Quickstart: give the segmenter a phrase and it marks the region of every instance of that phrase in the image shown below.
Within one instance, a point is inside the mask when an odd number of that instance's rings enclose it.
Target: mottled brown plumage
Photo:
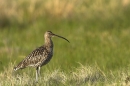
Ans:
[[[36,81],[38,81],[38,77],[40,74],[40,67],[41,67],[46,64],[50,61],[53,55],[53,43],[51,39],[51,37],[56,36],[64,39],[68,41],[69,42],[67,39],[61,36],[54,34],[50,31],[46,31],[48,32],[45,32],[44,39],[45,37],[45,44],[43,46],[39,47],[36,49],[31,53],[24,59],[22,60],[24,61],[22,61],[15,67],[14,68],[15,71],[19,69],[21,69],[25,68],[29,66],[35,67],[36,69]]]

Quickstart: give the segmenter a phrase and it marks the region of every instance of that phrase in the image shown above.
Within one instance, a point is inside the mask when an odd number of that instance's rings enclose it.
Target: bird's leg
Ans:
[[[39,65],[38,70],[38,76],[41,80],[40,73],[40,69],[41,67]]]
[[[38,66],[36,69],[36,82],[38,82]]]
[[[40,76],[40,69],[41,67],[39,65],[38,70],[38,76]]]

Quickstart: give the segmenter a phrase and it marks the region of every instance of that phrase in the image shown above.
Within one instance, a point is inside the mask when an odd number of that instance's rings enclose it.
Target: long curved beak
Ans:
[[[56,36],[65,40],[69,42],[70,44],[69,40],[61,36],[54,34],[52,35],[55,36]]]

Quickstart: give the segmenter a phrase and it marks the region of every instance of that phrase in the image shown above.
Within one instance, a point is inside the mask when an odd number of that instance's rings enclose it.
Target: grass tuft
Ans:
[[[14,65],[15,64],[10,63],[10,65],[6,68],[4,68],[4,71],[0,73],[0,78],[1,82],[0,85],[3,86],[17,86],[21,85],[23,86],[27,85],[32,86],[36,85],[41,86],[39,85],[50,86],[73,86],[71,85],[77,86],[96,85],[101,85],[112,86],[110,85],[118,86],[122,86],[129,85],[130,83],[129,74],[129,70],[125,71],[126,70],[119,70],[114,72],[110,71],[111,72],[106,73],[99,68],[100,67],[94,66],[85,66],[81,64],[80,63],[80,67],[76,68],[76,70],[74,70],[70,73],[66,73],[62,71],[59,70],[61,69],[57,69],[53,71],[46,70],[45,72],[41,73],[41,77],[39,79],[38,83],[35,82],[34,73],[33,75],[31,70],[27,70],[29,71],[27,72],[33,76],[28,75],[26,70],[25,72],[23,69],[22,73],[20,69],[18,74],[12,70]]]

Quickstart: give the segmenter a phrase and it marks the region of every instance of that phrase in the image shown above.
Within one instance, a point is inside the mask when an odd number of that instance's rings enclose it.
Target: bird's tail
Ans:
[[[19,69],[16,65],[16,67],[14,67],[14,71],[17,71]]]
[[[16,66],[14,67],[14,71],[18,71],[17,70],[25,68],[22,62],[21,62]]]

